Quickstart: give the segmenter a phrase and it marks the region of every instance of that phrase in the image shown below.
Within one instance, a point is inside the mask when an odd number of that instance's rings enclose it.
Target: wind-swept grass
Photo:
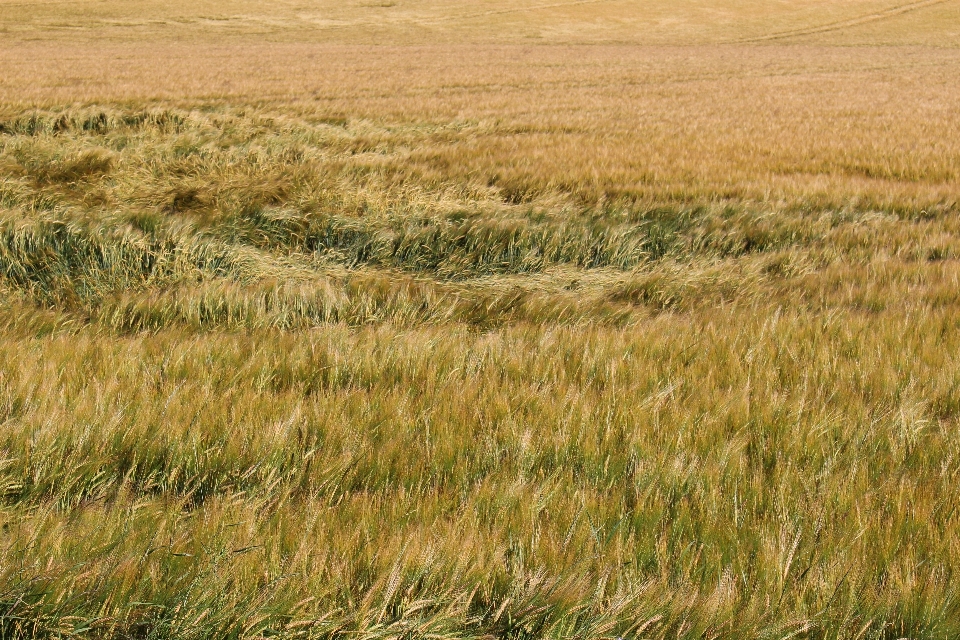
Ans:
[[[441,128],[240,109],[84,108],[21,113],[0,123],[0,630],[5,637],[185,638],[342,637],[387,638],[947,638],[960,634],[957,427],[960,412],[958,230],[953,204],[918,209],[910,196],[879,210],[868,201],[837,208],[800,201],[735,201],[723,194],[669,199],[624,198],[591,204],[550,179],[520,196],[489,176],[413,171],[401,147],[432,144]]]

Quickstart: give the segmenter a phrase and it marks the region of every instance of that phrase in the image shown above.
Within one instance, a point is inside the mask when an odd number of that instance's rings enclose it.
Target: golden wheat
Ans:
[[[0,635],[7,637],[134,638],[951,638],[960,634],[958,475],[960,396],[960,221],[959,14],[955,2],[748,3],[501,2],[190,3],[67,3],[0,2]]]

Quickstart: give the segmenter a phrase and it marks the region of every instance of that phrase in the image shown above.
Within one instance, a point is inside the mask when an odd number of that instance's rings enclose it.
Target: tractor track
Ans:
[[[733,43],[748,43],[770,41],[782,39],[830,32],[895,17],[915,11],[949,2],[952,0],[921,0],[921,1],[902,4],[885,10],[849,19],[837,21],[815,26],[789,30],[760,36],[733,41]]]

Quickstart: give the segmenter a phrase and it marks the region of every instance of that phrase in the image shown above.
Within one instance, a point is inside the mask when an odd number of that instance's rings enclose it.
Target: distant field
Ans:
[[[23,2],[0,2],[0,636],[15,638],[795,638],[840,639],[954,638],[960,635],[960,100],[960,2],[587,1],[555,2]]]

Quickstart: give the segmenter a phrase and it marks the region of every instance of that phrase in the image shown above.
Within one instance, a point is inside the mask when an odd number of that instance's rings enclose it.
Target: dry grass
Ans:
[[[0,3],[0,637],[154,638],[952,638],[960,634],[958,455],[960,451],[960,223],[957,218],[960,172],[960,2],[689,2],[445,3],[137,3],[45,3]]]
[[[378,44],[498,43],[558,43],[709,44],[756,40],[868,45],[917,45],[956,46],[960,40],[960,9],[953,0],[856,0],[841,2],[826,0],[773,1],[767,0],[649,1],[621,0],[479,0],[468,5],[420,0],[315,0],[308,2],[279,1],[266,4],[252,0],[226,2],[219,0],[161,2],[157,0],[138,3],[135,12],[125,2],[3,0],[3,31],[14,39],[72,41],[232,41],[245,44],[252,40]]]
[[[172,47],[166,44],[79,46],[79,58],[57,56],[58,46],[27,44],[8,52],[4,63],[18,70],[4,77],[0,91],[9,103],[16,97],[27,102],[8,112],[11,118],[30,105],[51,106],[52,102],[172,100],[189,109],[200,100],[212,105],[258,102],[279,111],[308,118],[372,127],[369,141],[360,140],[353,154],[367,153],[370,163],[390,162],[425,183],[452,181],[499,186],[516,202],[558,196],[588,206],[643,200],[655,204],[663,202],[749,201],[811,209],[943,210],[955,205],[960,162],[960,119],[955,108],[960,84],[960,55],[956,49],[743,45],[716,47],[567,46],[526,48],[515,46],[376,47],[299,44]],[[396,131],[387,147],[378,148],[383,130]],[[99,67],[104,56],[111,62],[108,76]],[[237,59],[254,59],[253,68],[237,65]]]

